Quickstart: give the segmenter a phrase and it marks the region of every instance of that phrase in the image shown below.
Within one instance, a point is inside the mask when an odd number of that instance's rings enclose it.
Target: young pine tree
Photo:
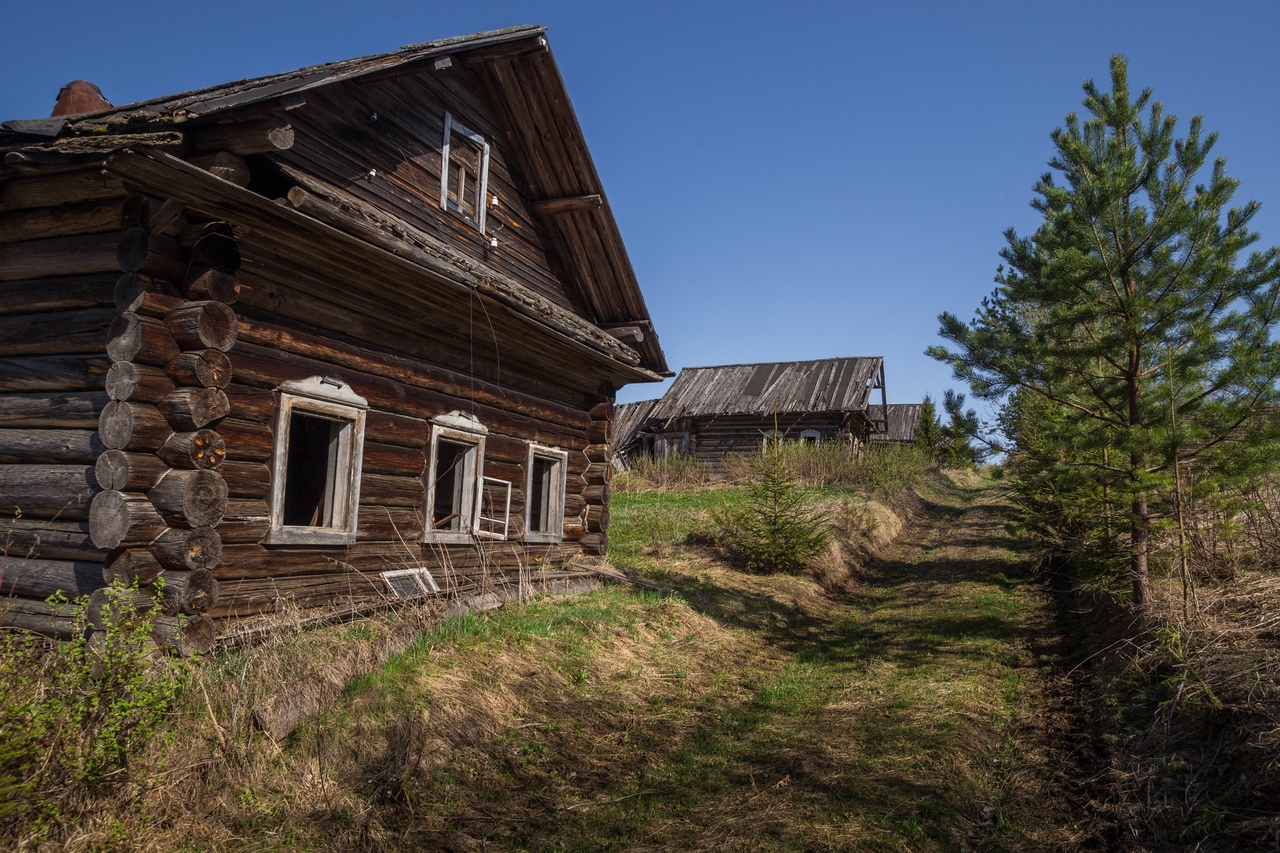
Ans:
[[[1277,462],[1262,414],[1279,401],[1280,347],[1272,338],[1280,313],[1280,253],[1274,248],[1240,257],[1259,237],[1248,227],[1259,205],[1228,206],[1238,185],[1219,158],[1204,172],[1217,135],[1203,133],[1199,116],[1192,119],[1186,137],[1175,137],[1176,122],[1146,90],[1132,97],[1123,56],[1111,60],[1111,91],[1084,84],[1086,120],[1071,114],[1052,137],[1056,151],[1034,191],[1042,222],[1030,238],[1008,230],[996,289],[967,325],[951,314],[940,314],[941,334],[954,348],[931,347],[928,354],[947,363],[980,399],[1002,399],[1015,390],[1026,404],[1034,397],[1049,403],[1052,417],[1035,426],[1042,464],[1073,468],[1074,494],[1109,500],[1126,535],[1127,569],[1136,610],[1150,609],[1149,564],[1152,494],[1171,485],[1175,459],[1209,478]]]

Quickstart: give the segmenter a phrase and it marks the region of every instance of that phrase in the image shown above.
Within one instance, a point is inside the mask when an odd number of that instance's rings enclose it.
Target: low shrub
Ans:
[[[722,507],[714,516],[724,543],[732,554],[754,571],[798,573],[825,548],[829,540],[828,523],[823,513],[815,507],[787,464],[782,448],[777,447],[751,461],[755,477],[741,503]]]
[[[135,600],[136,588],[113,586],[103,611],[106,623],[89,639],[86,598],[67,606],[75,628],[74,639],[62,643],[21,629],[0,629],[0,841],[32,843],[48,836],[57,823],[98,795],[105,794],[129,779],[131,760],[164,725],[173,704],[185,685],[189,669],[183,662],[155,655],[148,621],[134,617],[110,621],[109,614],[130,611],[122,602]],[[49,603],[65,607],[65,598],[53,597]]]

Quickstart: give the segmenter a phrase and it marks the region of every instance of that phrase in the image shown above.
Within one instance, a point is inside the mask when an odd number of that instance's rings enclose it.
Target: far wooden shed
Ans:
[[[757,451],[771,435],[793,440],[861,442],[885,430],[884,416],[872,417],[870,402],[877,391],[881,408],[885,407],[883,358],[878,356],[688,368],[682,370],[672,385],[649,413],[646,431],[652,438],[654,455],[686,455],[713,464],[727,455]]]

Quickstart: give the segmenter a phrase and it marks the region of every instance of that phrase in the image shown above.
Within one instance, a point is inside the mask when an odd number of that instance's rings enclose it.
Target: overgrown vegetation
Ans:
[[[74,639],[63,644],[18,629],[0,629],[0,842],[12,845],[36,842],[78,820],[83,813],[100,811],[123,787],[140,781],[132,771],[150,740],[171,725],[170,709],[187,682],[188,668],[183,662],[155,654],[146,620],[113,620],[110,616],[136,601],[137,588],[109,587],[101,629],[87,640],[88,606],[84,598],[67,606],[75,631]],[[50,602],[66,605],[65,599]]]

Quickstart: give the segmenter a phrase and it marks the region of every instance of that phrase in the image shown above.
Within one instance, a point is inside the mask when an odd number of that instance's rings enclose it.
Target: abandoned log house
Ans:
[[[878,405],[871,406],[869,411],[872,419],[883,421],[886,429],[871,433],[869,439],[873,446],[911,444],[915,442],[923,407],[919,402],[910,404],[889,404],[883,408]]]
[[[90,615],[112,578],[162,590],[154,632],[181,651],[208,647],[219,630],[282,606],[350,609],[390,597],[453,591],[522,579],[607,548],[610,484],[607,448],[618,387],[670,376],[624,246],[542,28],[526,26],[409,46],[400,50],[113,108],[85,82],[64,88],[53,117],[0,123],[0,505],[4,506],[1,621],[64,636],[72,629],[65,610],[44,603],[52,592],[90,596]]]
[[[888,431],[884,418],[884,370],[882,357],[854,357],[806,361],[684,368],[660,400],[627,405],[627,436],[614,445],[616,451],[630,457],[682,455],[715,465],[727,455],[757,452],[772,438],[814,442],[839,441],[851,444],[868,441],[873,435]],[[878,390],[880,399],[880,414],[873,414],[869,402]]]

